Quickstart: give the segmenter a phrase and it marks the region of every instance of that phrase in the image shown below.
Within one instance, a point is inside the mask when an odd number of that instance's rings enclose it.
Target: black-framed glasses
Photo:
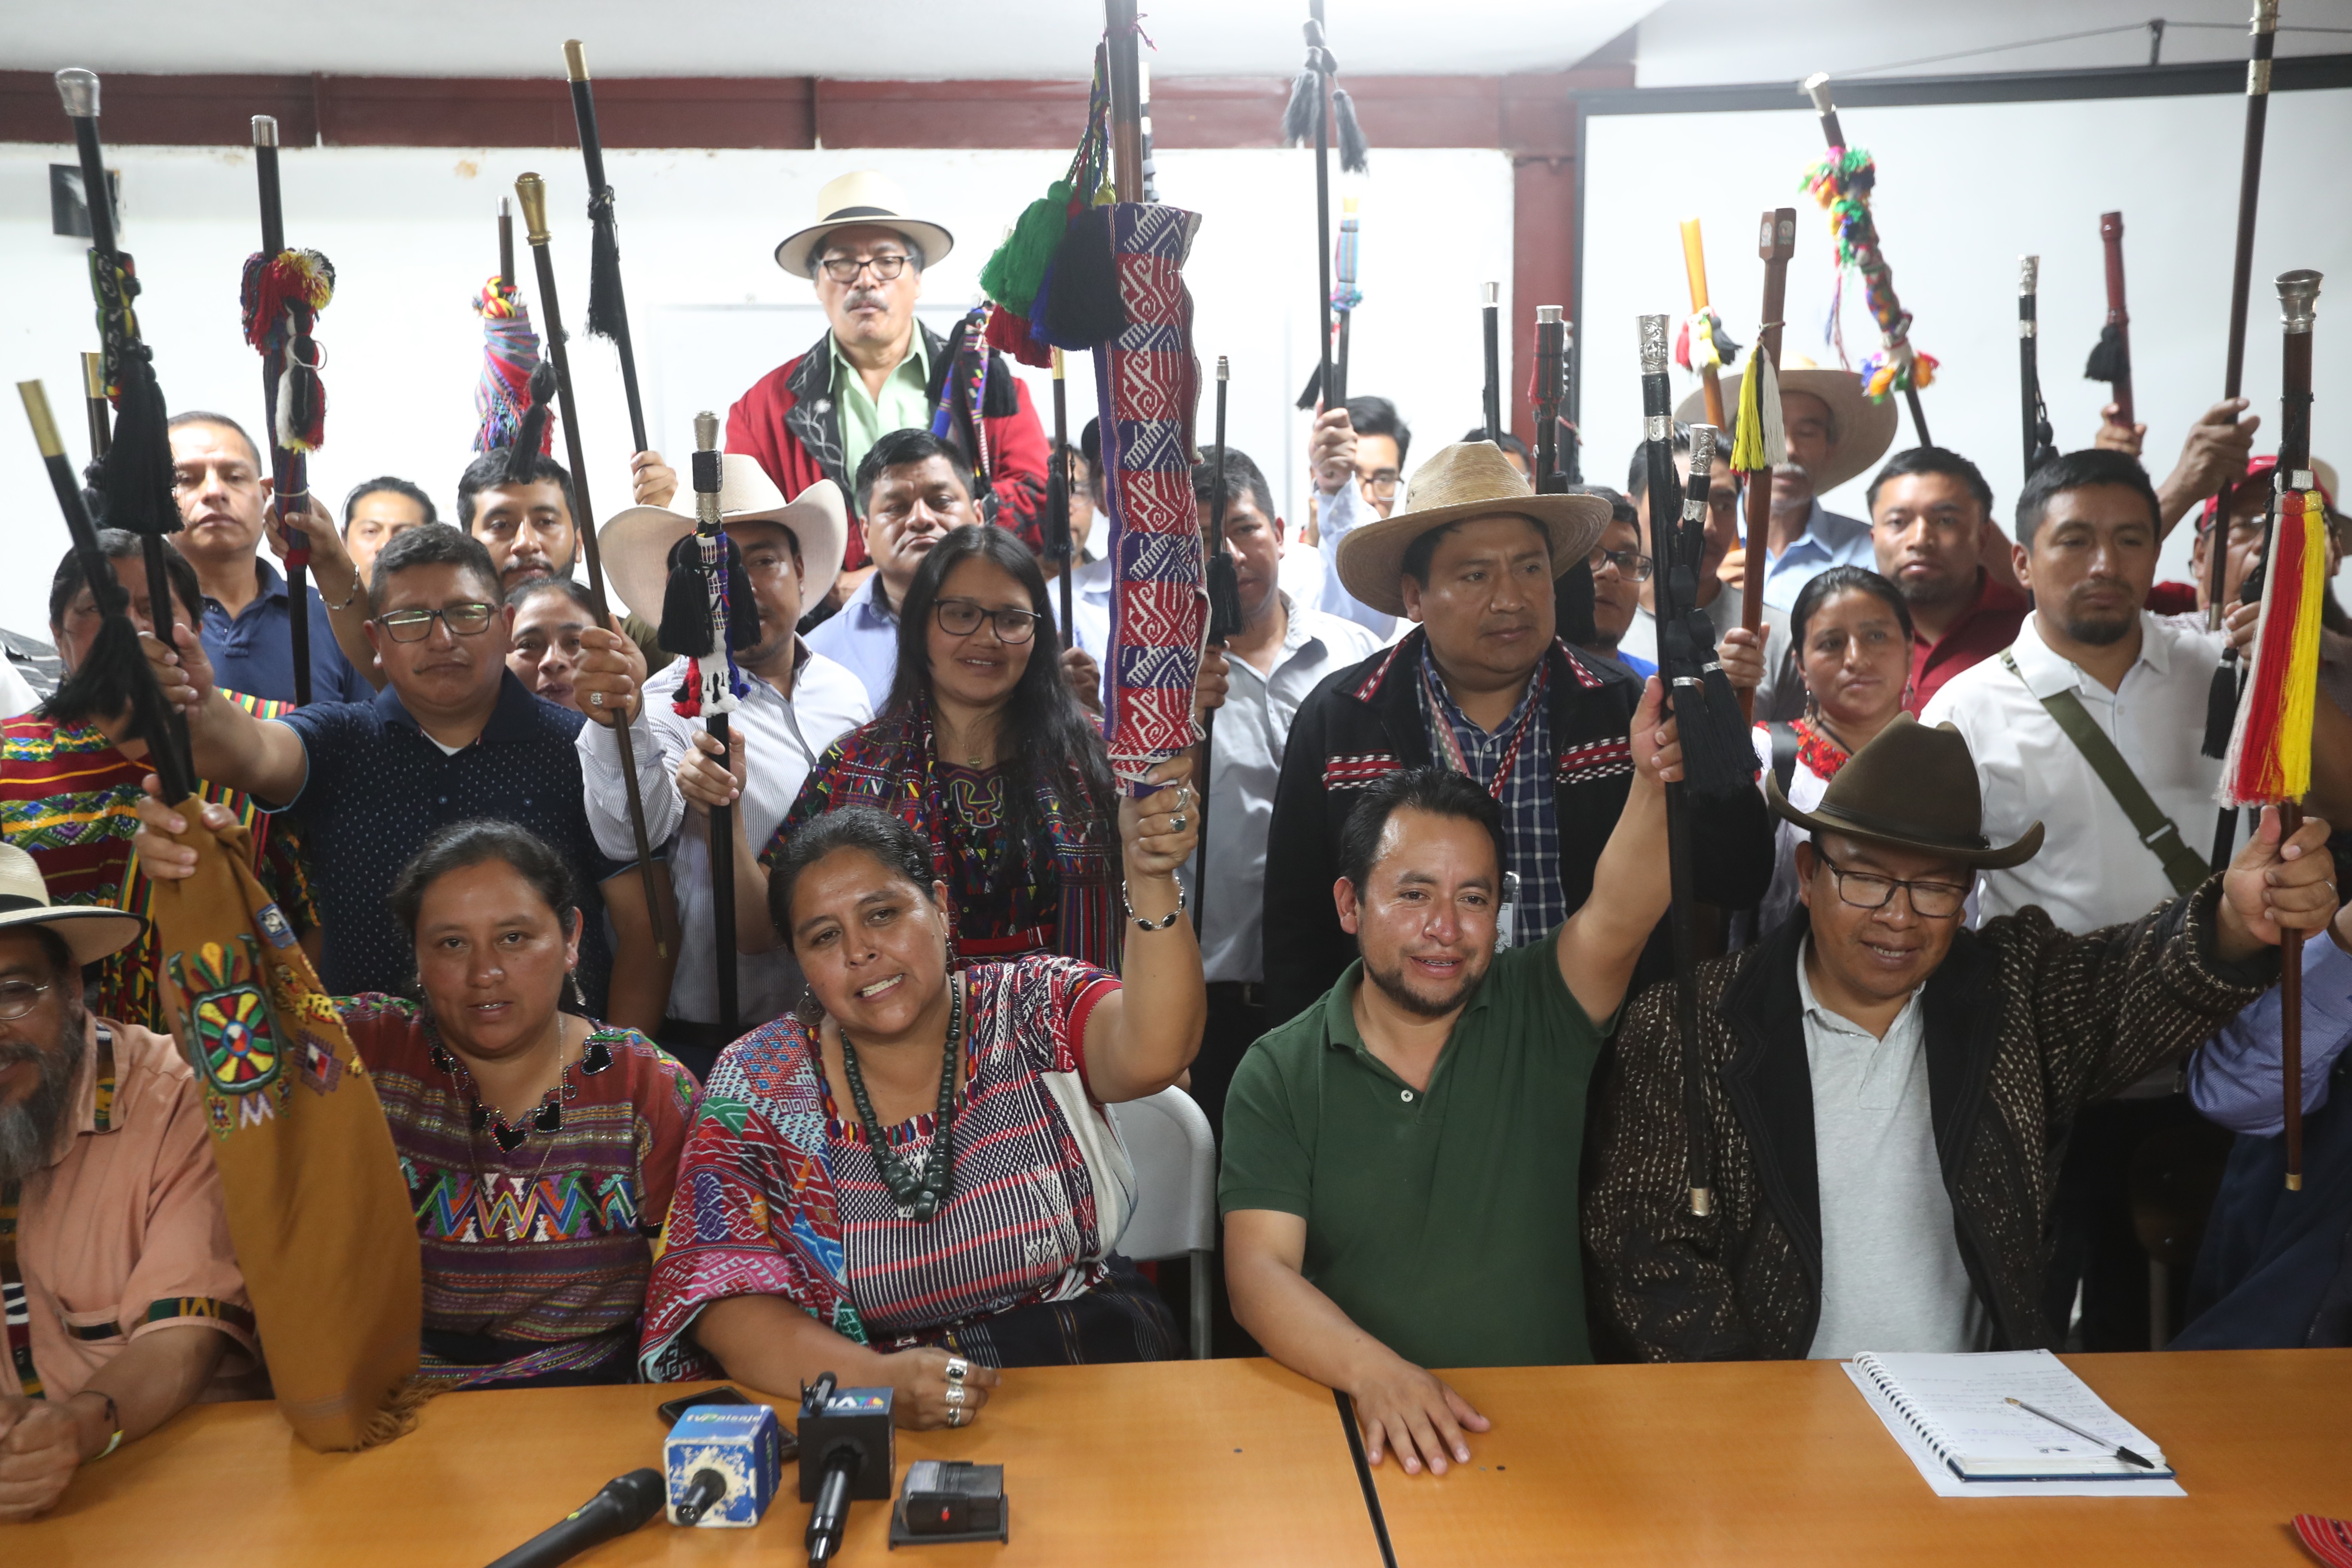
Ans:
[[[40,996],[53,988],[49,983],[36,984],[18,979],[0,983],[0,1020],[13,1021],[29,1015],[38,1004]]]
[[[435,620],[441,621],[454,637],[473,637],[487,631],[495,608],[487,603],[467,602],[432,610],[404,610],[383,613],[375,618],[394,642],[410,643],[421,641],[429,637]]]
[[[856,282],[861,271],[870,268],[876,279],[884,282],[895,280],[901,276],[911,258],[902,253],[886,253],[881,255],[862,258],[827,258],[820,263],[827,277],[838,284],[851,284]]]
[[[1645,582],[1654,574],[1653,558],[1642,553],[1637,548],[1628,548],[1613,552],[1594,548],[1589,558],[1589,568],[1595,575],[1606,565],[1613,565],[1622,578],[1636,583]]]
[[[1012,608],[989,609],[972,600],[961,598],[941,598],[933,605],[933,616],[941,628],[952,636],[970,636],[977,631],[984,620],[992,621],[997,637],[1006,645],[1026,643],[1034,637],[1038,616],[1032,612]]]
[[[1392,500],[1399,491],[1401,478],[1396,472],[1384,470],[1369,476],[1359,473],[1357,481],[1364,493],[1370,499],[1381,500]]]
[[[1898,889],[1906,893],[1913,912],[1923,919],[1944,920],[1960,916],[1970,889],[1968,886],[1935,881],[1900,879],[1874,873],[1848,870],[1838,866],[1827,854],[1816,848],[1816,853],[1832,872],[1841,900],[1853,908],[1874,910],[1887,906]]]

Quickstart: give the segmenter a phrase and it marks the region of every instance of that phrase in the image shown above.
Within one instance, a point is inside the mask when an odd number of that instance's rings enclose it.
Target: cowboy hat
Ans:
[[[1609,501],[1592,495],[1537,494],[1495,443],[1481,440],[1444,447],[1414,469],[1400,508],[1389,518],[1353,528],[1339,544],[1337,564],[1341,582],[1351,595],[1370,607],[1393,616],[1406,613],[1400,588],[1404,556],[1413,541],[1434,529],[1476,517],[1501,514],[1524,516],[1547,531],[1554,576],[1587,558],[1612,518]]]
[[[789,505],[754,458],[742,454],[724,453],[719,508],[722,524],[770,521],[790,531],[799,546],[803,603],[814,604],[829,592],[839,573],[846,544],[846,515],[839,487],[828,479],[814,482]],[[614,515],[597,533],[604,563],[616,592],[632,611],[659,625],[668,577],[668,555],[677,541],[697,529],[695,517],[664,508],[639,506]]]
[[[871,225],[894,229],[921,251],[920,266],[933,266],[947,256],[954,244],[951,233],[940,225],[903,216],[906,203],[899,186],[888,177],[874,171],[855,171],[830,181],[818,194],[819,222],[788,236],[773,252],[779,268],[799,276],[814,277],[814,261],[819,246],[828,235],[841,228]]]
[[[1782,393],[1803,392],[1821,398],[1829,409],[1837,439],[1834,448],[1812,478],[1815,493],[1824,493],[1872,468],[1887,451],[1897,431],[1898,415],[1893,400],[1874,404],[1864,391],[1861,378],[1853,373],[1820,367],[1801,355],[1786,355],[1777,369],[1777,382]],[[1678,405],[1675,417],[1686,424],[1703,418],[1704,391],[1695,391]],[[1719,382],[1726,408],[1737,411],[1742,384],[1740,374],[1726,374]]]
[[[1979,870],[2011,868],[2032,858],[2042,845],[2043,826],[2037,821],[2011,844],[1996,849],[1983,837],[1978,775],[1966,741],[1950,722],[1924,726],[1907,713],[1899,712],[1879,735],[1854,753],[1831,781],[1817,808],[1807,814],[1790,805],[1772,770],[1764,774],[1768,801],[1774,813],[1801,829],[1837,835],[1864,842],[1953,858]]]
[[[137,914],[96,906],[51,904],[40,868],[32,855],[14,846],[0,844],[0,930],[34,925],[46,926],[66,943],[75,965],[87,964],[110,955],[138,940],[147,922]]]

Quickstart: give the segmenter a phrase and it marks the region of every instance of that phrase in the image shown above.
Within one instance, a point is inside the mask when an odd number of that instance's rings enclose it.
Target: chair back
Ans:
[[[1133,1164],[1137,1188],[1136,1205],[1118,1248],[1136,1260],[1161,1259],[1212,1250],[1216,1247],[1215,1179],[1217,1153],[1206,1116],[1184,1090],[1172,1087],[1150,1097],[1110,1107]]]

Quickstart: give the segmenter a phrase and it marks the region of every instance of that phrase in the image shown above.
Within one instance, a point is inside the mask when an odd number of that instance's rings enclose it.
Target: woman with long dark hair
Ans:
[[[934,879],[944,885],[960,964],[1051,952],[1116,971],[1121,945],[1118,895],[1121,859],[1114,825],[1119,798],[1099,733],[1064,680],[1057,661],[1048,591],[1034,558],[1007,531],[993,527],[953,530],[926,555],[901,605],[897,675],[880,716],[835,742],[820,759],[761,859],[770,866],[802,824],[848,805],[875,805],[899,817],[932,849]],[[773,933],[744,931],[747,951],[773,943]],[[1179,816],[1192,805],[1189,785],[1177,791]]]

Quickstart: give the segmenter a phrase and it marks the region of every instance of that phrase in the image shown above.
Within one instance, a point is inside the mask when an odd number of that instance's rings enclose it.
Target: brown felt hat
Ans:
[[[1893,399],[1873,404],[1855,373],[1817,366],[1801,355],[1786,355],[1777,369],[1777,384],[1783,394],[1801,391],[1820,397],[1828,407],[1838,436],[1837,445],[1819,472],[1811,475],[1816,492],[1823,494],[1872,468],[1889,448],[1898,430],[1897,408]],[[1704,418],[1704,388],[1686,396],[1675,410],[1675,418],[1685,424]],[[1726,409],[1737,410],[1741,389],[1741,374],[1724,373],[1719,379]],[[1777,463],[1782,455],[1771,454]]]
[[[1348,592],[1370,607],[1393,616],[1406,613],[1401,591],[1403,557],[1415,538],[1448,524],[1487,515],[1521,515],[1541,526],[1549,535],[1553,575],[1587,558],[1612,520],[1610,502],[1594,495],[1538,494],[1495,443],[1481,440],[1458,443],[1440,449],[1414,469],[1400,508],[1388,519],[1355,527],[1339,542],[1337,569]]]
[[[1768,800],[1774,813],[1802,829],[1834,834],[1877,845],[1953,858],[1977,869],[2006,868],[2030,859],[2042,845],[2043,826],[2037,821],[2012,844],[1996,849],[1983,837],[1979,782],[1966,741],[1949,722],[1926,726],[1900,711],[1885,730],[1852,757],[1832,779],[1813,813],[1799,812],[1788,803],[1772,771],[1764,773]]]

